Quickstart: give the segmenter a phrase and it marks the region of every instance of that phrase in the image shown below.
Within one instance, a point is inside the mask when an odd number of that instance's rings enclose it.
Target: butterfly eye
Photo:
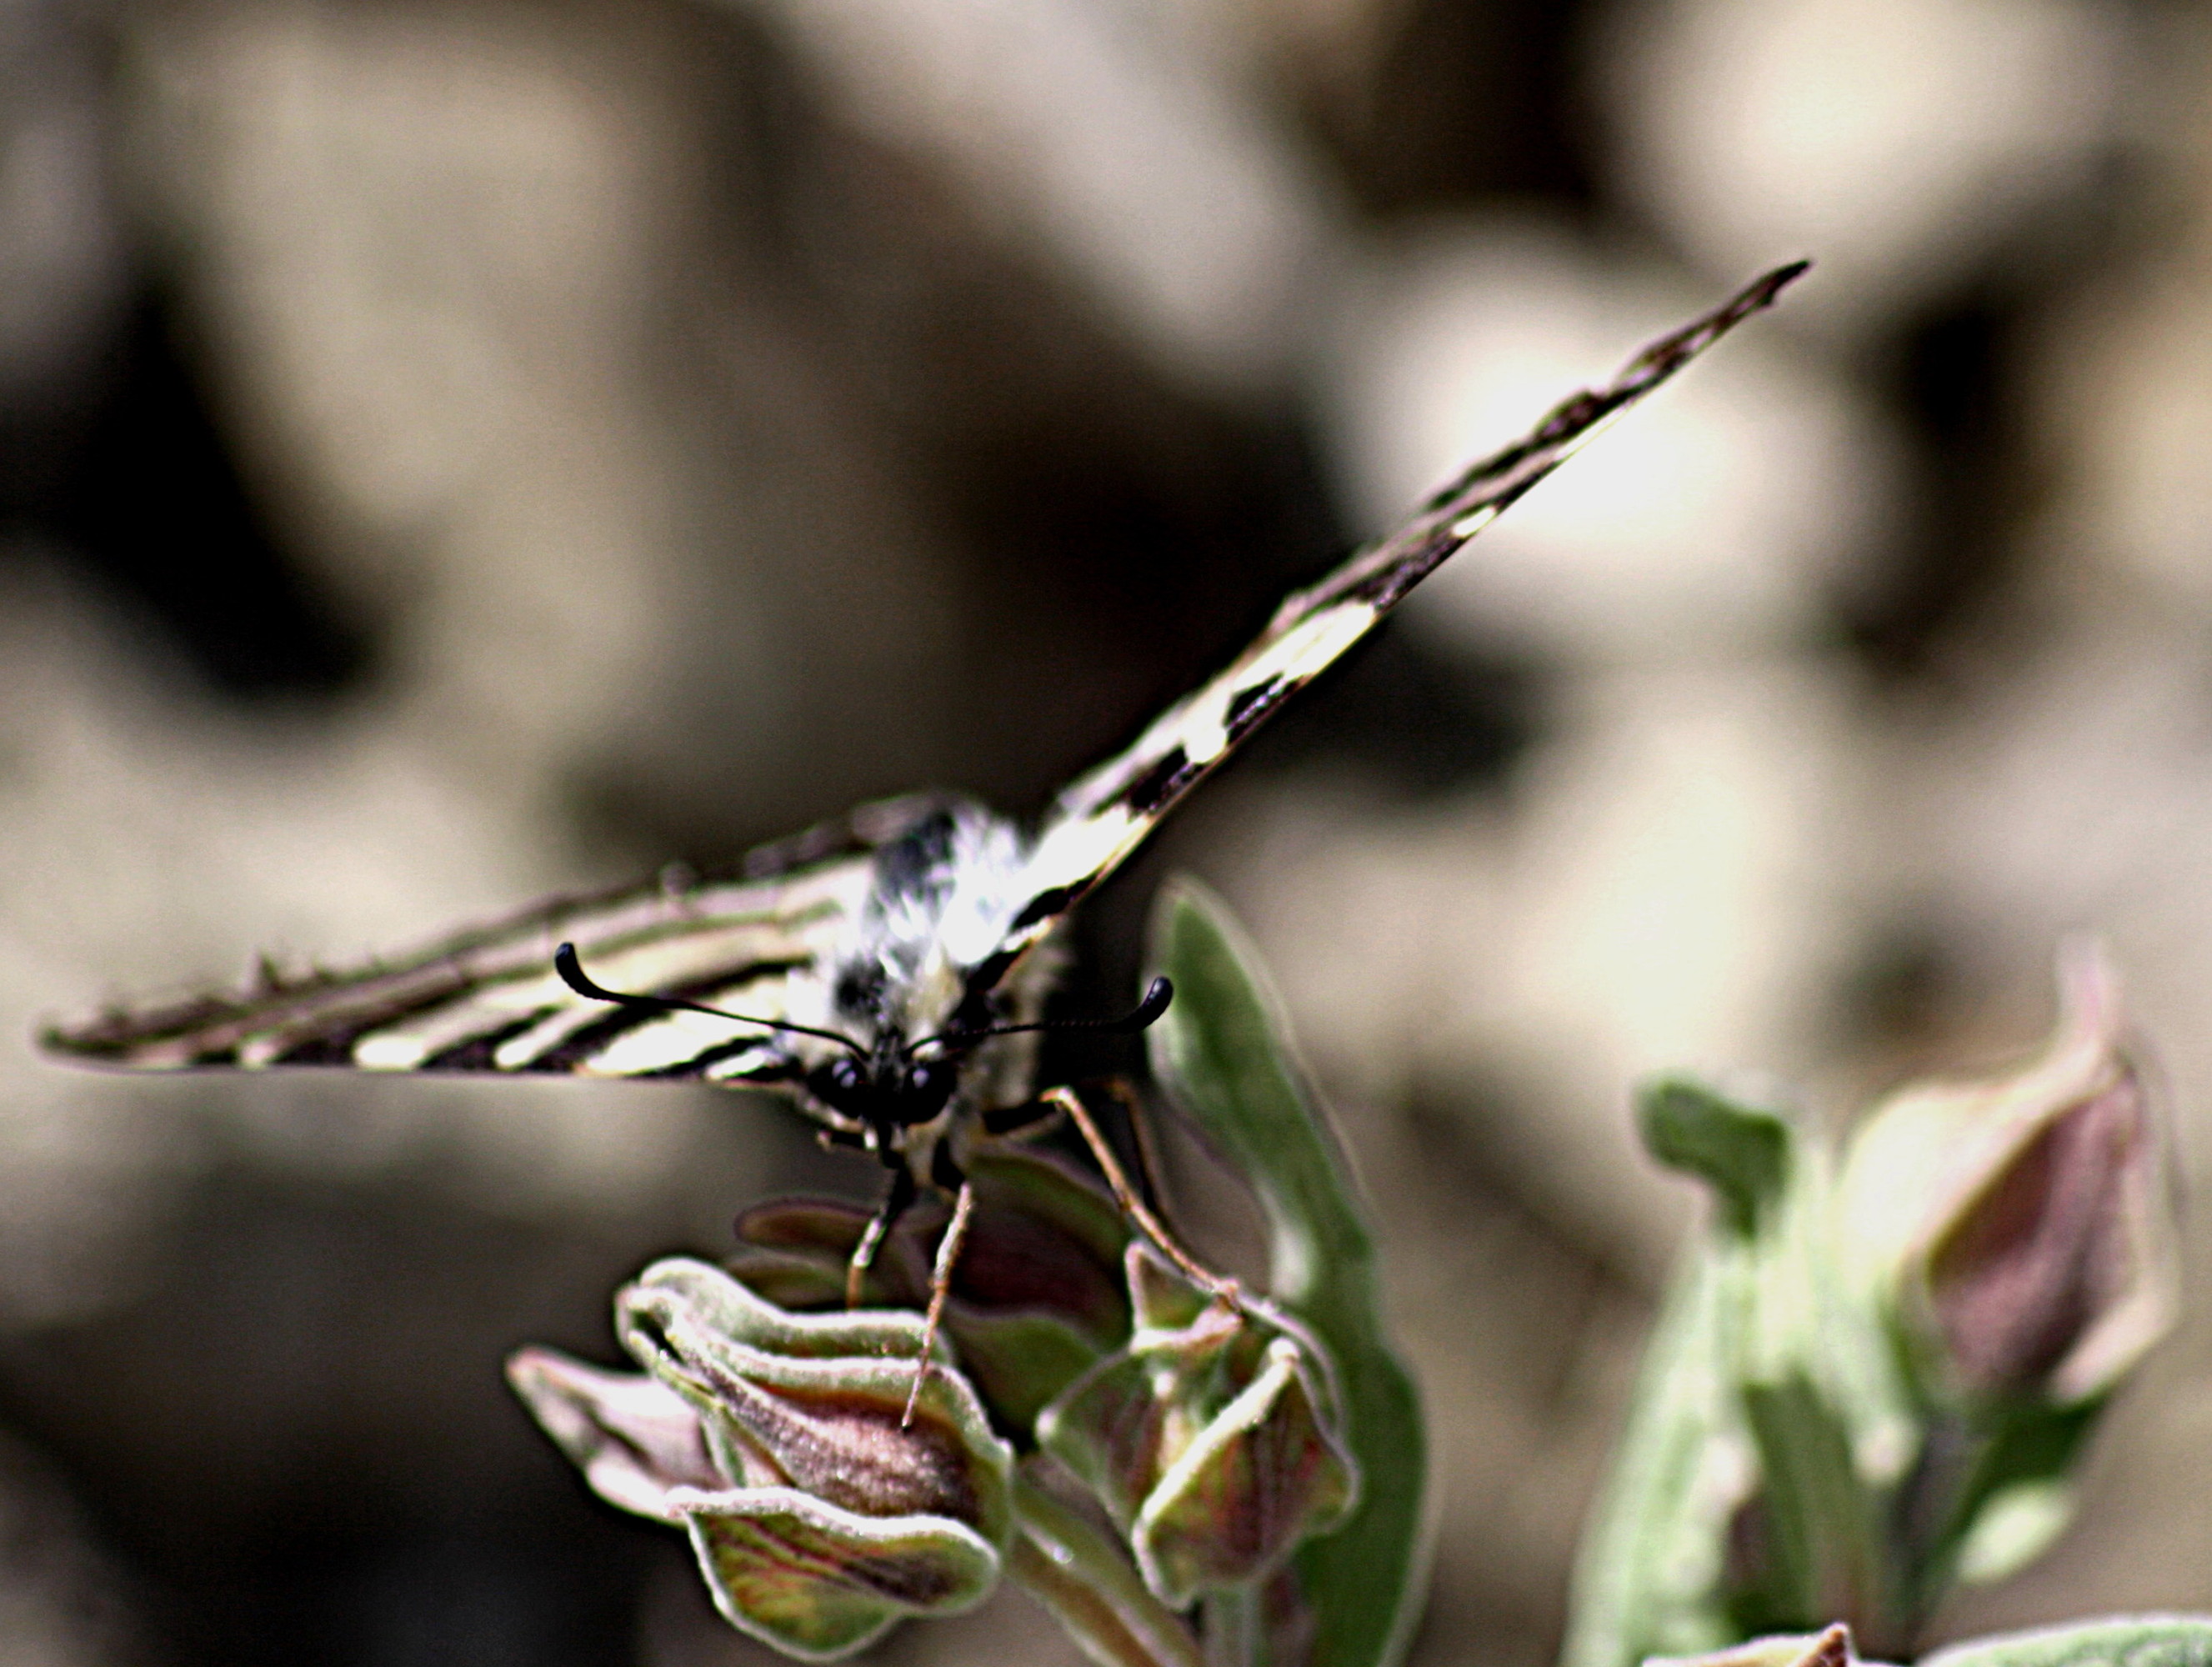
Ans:
[[[859,1102],[867,1096],[868,1089],[865,1071],[859,1062],[848,1056],[841,1056],[816,1068],[806,1075],[806,1086],[817,1099],[834,1108],[856,1116],[864,1114]]]
[[[900,1101],[898,1122],[909,1126],[927,1122],[937,1116],[950,1100],[959,1080],[957,1062],[950,1059],[934,1059],[914,1062],[908,1066]]]

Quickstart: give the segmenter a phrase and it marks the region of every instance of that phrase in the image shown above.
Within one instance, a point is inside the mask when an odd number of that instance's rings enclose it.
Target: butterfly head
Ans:
[[[948,1109],[958,1088],[963,1063],[976,1049],[998,1037],[1064,1030],[1130,1035],[1146,1028],[1166,1011],[1174,993],[1170,980],[1157,977],[1139,1006],[1127,1015],[1107,1020],[1059,1020],[1008,1025],[960,1024],[909,1043],[894,1029],[880,1033],[874,1048],[863,1050],[857,1043],[808,1072],[803,1080],[807,1091],[830,1110],[868,1127],[884,1146],[896,1145],[898,1133],[931,1124]]]
[[[810,1037],[835,1044],[838,1051],[794,1077],[826,1112],[832,1127],[865,1136],[871,1148],[887,1153],[903,1147],[908,1132],[933,1124],[952,1105],[965,1062],[978,1048],[997,1037],[1030,1032],[1081,1031],[1108,1034],[1133,1034],[1146,1028],[1165,1012],[1174,994],[1169,979],[1155,978],[1137,1008],[1119,1018],[1103,1020],[1065,1020],[1004,1024],[963,1020],[911,1043],[896,1025],[879,1027],[871,1045],[838,1031],[783,1019],[732,1013],[678,998],[610,990],[598,985],[583,970],[573,942],[559,945],[553,960],[556,974],[572,991],[590,1000],[659,1011],[698,1012],[788,1035]]]
[[[808,1071],[802,1080],[807,1091],[827,1109],[867,1128],[885,1145],[894,1144],[896,1132],[932,1123],[947,1110],[957,1088],[964,1049],[918,1056],[917,1049],[889,1033],[872,1049],[841,1053]]]

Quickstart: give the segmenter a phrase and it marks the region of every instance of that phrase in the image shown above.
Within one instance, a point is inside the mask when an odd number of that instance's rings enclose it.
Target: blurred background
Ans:
[[[1771,262],[1811,253],[1814,274],[1487,534],[1194,803],[1082,917],[1071,1011],[1128,999],[1146,897],[1165,871],[1194,869],[1230,896],[1269,952],[1387,1226],[1393,1304],[1436,1420],[1443,1535],[1419,1662],[1542,1664],[1556,1645],[1572,1543],[1691,1199],[1632,1148],[1626,1086],[1668,1064],[1767,1073],[1835,1118],[1912,1072],[2002,1062],[2040,1037],[2061,934],[2105,934],[2168,1086],[2187,1177],[2212,1153],[2212,20],[2197,6],[2107,0],[0,0],[0,1667],[760,1664],[708,1610],[678,1539],[599,1506],[506,1395],[498,1362],[525,1339],[611,1359],[607,1294],[652,1253],[724,1248],[738,1205],[787,1187],[867,1190],[775,1103],[650,1086],[99,1077],[37,1060],[32,1028],[105,1001],[240,978],[256,953],[337,964],[551,891],[735,854],[872,795],[937,784],[1023,813],[1245,641],[1283,590],[1389,524],[1425,487]],[[2212,1342],[2200,1301],[2101,1439],[2082,1525],[2034,1573],[1946,1612],[1945,1635],[2106,1609],[2212,1607]],[[896,1636],[895,1663],[1073,1662],[1042,1615],[1010,1593],[974,1618]]]

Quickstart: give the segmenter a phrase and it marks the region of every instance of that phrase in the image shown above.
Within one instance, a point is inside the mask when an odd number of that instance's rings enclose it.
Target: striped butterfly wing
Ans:
[[[1012,995],[1018,1018],[1030,1017],[1050,970],[1030,956],[1033,975],[1008,976],[1071,907],[1136,848],[1166,812],[1274,711],[1356,643],[1424,577],[1620,414],[1774,296],[1804,269],[1802,263],[1771,272],[1717,309],[1644,350],[1609,386],[1567,399],[1521,441],[1474,465],[1430,499],[1407,526],[1284,602],[1265,631],[1229,668],[1171,706],[1127,750],[1069,784],[1003,876],[995,856],[975,855],[902,879],[925,823],[1005,826],[980,811],[949,814],[946,800],[923,796],[884,802],[752,855],[744,879],[557,902],[394,961],[149,1011],[120,1011],[43,1038],[52,1049],[86,1061],[140,1068],[310,1064],[398,1071],[533,1072],[764,1082],[790,1080],[832,1045],[709,1014],[611,1006],[575,995],[552,969],[556,945],[573,940],[592,977],[605,988],[711,1005],[756,1018],[837,1028],[840,987],[852,970],[876,966],[902,986],[872,1005],[910,1026],[918,1008],[981,1023]]]
[[[702,1003],[763,1019],[828,1023],[831,970],[876,881],[876,849],[934,805],[922,798],[863,807],[848,818],[752,854],[740,878],[687,884],[666,880],[599,896],[554,901],[421,950],[352,970],[287,981],[266,976],[257,988],[153,1009],[114,1011],[86,1025],[50,1030],[42,1039],[50,1049],[88,1062],[143,1069],[312,1065],[386,1071],[557,1074],[769,1083],[789,1078],[827,1046],[711,1014],[611,1006],[577,995],[553,970],[555,946],[573,940],[592,977],[610,988]]]
[[[1170,706],[1127,750],[1071,783],[1050,806],[1020,877],[1004,940],[970,974],[970,990],[988,989],[1052,923],[1127,857],[1169,811],[1265,720],[1367,635],[1413,587],[1542,478],[1744,319],[1764,308],[1809,265],[1802,261],[1770,271],[1715,309],[1646,348],[1605,388],[1577,393],[1553,410],[1525,438],[1473,465],[1434,494],[1401,530],[1352,557],[1316,586],[1287,597],[1261,635],[1228,668]]]

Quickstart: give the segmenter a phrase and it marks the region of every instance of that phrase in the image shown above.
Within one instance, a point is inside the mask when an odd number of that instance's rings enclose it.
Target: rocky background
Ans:
[[[724,1246],[733,1208],[772,1189],[867,1188],[773,1104],[649,1086],[98,1077],[36,1059],[32,1028],[115,995],[240,977],[257,951],[335,964],[550,891],[732,854],[871,795],[937,783],[1023,812],[1242,642],[1281,590],[1388,522],[1427,484],[1771,262],[1812,253],[1814,275],[1501,524],[1193,806],[1085,916],[1073,1011],[1127,1000],[1146,897],[1171,867],[1207,876],[1266,945],[1386,1225],[1397,1317],[1429,1390],[1442,1469],[1441,1550],[1417,1661],[1539,1667],[1556,1645],[1572,1543],[1690,1201],[1632,1149],[1625,1087],[1662,1064],[1770,1073],[1833,1117],[1911,1071],[2003,1061],[2040,1034],[2059,938],[2100,933],[2124,973],[2200,1191],[2212,1077],[2212,26],[2178,0],[0,0],[0,1667],[758,1664],[707,1611],[678,1541],[597,1506],[504,1391],[498,1360],[525,1338],[608,1358],[607,1293],[654,1251]],[[2085,1522],[2040,1570],[1947,1614],[1943,1634],[2110,1609],[2212,1606],[2212,1342],[2199,1303],[2101,1439]],[[1012,1593],[969,1620],[896,1636],[896,1663],[1072,1663],[1048,1622]],[[1235,1212],[1192,1170],[1181,1192],[1234,1254]]]

